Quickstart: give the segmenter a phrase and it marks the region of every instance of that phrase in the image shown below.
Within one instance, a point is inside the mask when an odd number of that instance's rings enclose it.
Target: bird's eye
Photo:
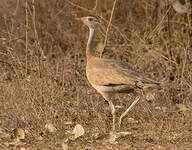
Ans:
[[[88,21],[93,21],[93,18],[88,18]]]

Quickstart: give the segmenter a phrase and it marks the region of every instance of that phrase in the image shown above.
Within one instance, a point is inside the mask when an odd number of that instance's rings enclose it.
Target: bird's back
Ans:
[[[137,71],[129,64],[125,62],[109,59],[105,59],[96,57],[92,57],[87,61],[86,72],[88,80],[93,84],[99,86],[110,86],[125,85],[136,86],[140,88],[150,87],[154,87],[155,88],[160,89],[160,83],[153,80],[144,76],[143,74]]]

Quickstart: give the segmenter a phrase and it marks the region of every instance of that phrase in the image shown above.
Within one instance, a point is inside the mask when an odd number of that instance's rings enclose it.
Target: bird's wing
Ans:
[[[159,83],[155,81],[145,77],[139,72],[134,69],[130,64],[124,62],[108,59],[107,59],[96,58],[91,61],[87,63],[87,67],[86,72],[88,79],[90,82],[96,85],[112,85],[118,84],[116,85],[123,84],[134,85],[138,82],[140,82],[148,84],[159,84]]]

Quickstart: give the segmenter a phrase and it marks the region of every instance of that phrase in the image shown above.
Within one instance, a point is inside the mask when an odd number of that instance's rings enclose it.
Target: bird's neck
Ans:
[[[89,36],[86,49],[86,55],[88,60],[91,56],[95,56],[95,51],[93,49],[93,42],[95,34],[95,29],[91,28],[89,28]]]

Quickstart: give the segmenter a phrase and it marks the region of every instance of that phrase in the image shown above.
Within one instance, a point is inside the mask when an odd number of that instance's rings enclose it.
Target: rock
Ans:
[[[149,92],[146,94],[146,100],[149,102],[151,102],[155,100],[155,93]]]
[[[25,133],[23,129],[19,128],[15,128],[12,132],[13,132],[13,140],[18,142],[19,141],[24,139],[25,137]]]
[[[63,123],[66,125],[70,125],[74,124],[70,121]]]
[[[167,107],[161,106],[157,106],[156,105],[155,110],[159,110],[165,112],[167,111]]]
[[[72,132],[73,136],[74,134],[74,139],[76,139],[81,136],[84,135],[85,131],[83,127],[79,124],[77,124],[74,128]]]
[[[132,123],[138,123],[138,121],[133,118],[128,118],[127,121],[128,119],[128,123],[134,124]]]
[[[68,150],[68,145],[64,142],[63,141],[62,146],[63,150]]]
[[[2,138],[6,138],[10,136],[6,131],[4,128],[0,127],[0,140]]]
[[[13,141],[15,142],[11,142],[10,141],[9,146],[15,146],[15,147],[19,146],[23,146],[27,143],[25,143],[18,141]]]
[[[55,132],[56,130],[56,129],[53,125],[52,123],[49,123],[45,125],[46,130],[51,133]]]
[[[43,139],[43,137],[42,136],[38,136],[37,139],[37,140],[42,141]]]
[[[185,112],[189,110],[184,104],[176,104],[176,108],[180,110],[179,111]]]

